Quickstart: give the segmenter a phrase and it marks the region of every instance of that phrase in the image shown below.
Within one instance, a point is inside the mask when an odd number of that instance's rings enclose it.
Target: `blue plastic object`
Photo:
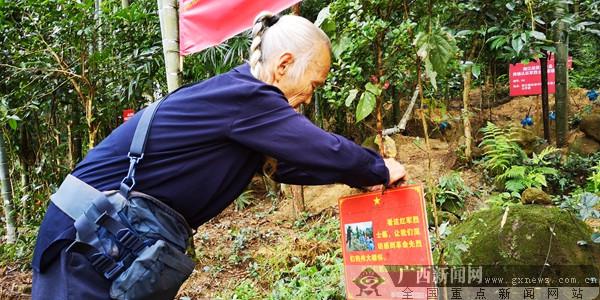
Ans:
[[[598,98],[598,94],[594,89],[590,89],[592,90],[589,90],[586,94],[588,97],[590,101],[594,101]]]
[[[449,127],[449,123],[447,121],[443,121],[439,123],[439,128],[442,130],[444,130],[448,128]]]
[[[528,126],[532,126],[534,124],[533,120],[531,116],[527,115],[524,119],[521,120],[521,125],[524,127]]]
[[[553,121],[556,120],[556,113],[553,111],[552,110],[549,114],[549,119]]]

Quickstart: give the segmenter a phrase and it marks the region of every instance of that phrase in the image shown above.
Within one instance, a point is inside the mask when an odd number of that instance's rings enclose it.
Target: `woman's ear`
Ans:
[[[275,81],[279,81],[288,72],[291,65],[294,61],[294,55],[288,52],[284,52],[279,58],[276,71],[275,74]]]

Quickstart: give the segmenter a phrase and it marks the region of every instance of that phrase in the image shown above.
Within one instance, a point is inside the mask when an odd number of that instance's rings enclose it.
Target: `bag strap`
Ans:
[[[127,175],[121,182],[119,190],[122,195],[126,198],[128,198],[129,194],[135,185],[135,170],[139,161],[143,159],[145,148],[150,131],[150,126],[159,107],[166,99],[174,93],[193,84],[187,84],[179,87],[161,99],[153,103],[146,107],[137,125],[129,150],[128,155],[130,163]]]
[[[129,150],[128,155],[130,163],[127,175],[121,182],[120,187],[120,192],[126,199],[135,185],[135,170],[137,165],[143,158],[146,144],[149,134],[152,121],[158,108],[165,98],[163,98],[153,103],[146,108],[143,113],[136,128]]]

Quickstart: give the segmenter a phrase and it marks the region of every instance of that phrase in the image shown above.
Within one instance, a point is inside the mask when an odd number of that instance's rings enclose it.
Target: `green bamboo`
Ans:
[[[11,244],[16,241],[16,228],[15,211],[12,199],[12,190],[10,178],[9,179],[8,163],[6,158],[5,145],[3,134],[0,133],[0,173],[1,195],[3,202],[3,208],[5,217],[6,227],[7,232],[6,235],[6,241]]]

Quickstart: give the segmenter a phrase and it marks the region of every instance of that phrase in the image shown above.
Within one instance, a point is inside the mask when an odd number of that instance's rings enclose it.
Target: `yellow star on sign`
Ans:
[[[381,201],[382,200],[378,197],[377,197],[373,200],[375,205],[379,205]]]

